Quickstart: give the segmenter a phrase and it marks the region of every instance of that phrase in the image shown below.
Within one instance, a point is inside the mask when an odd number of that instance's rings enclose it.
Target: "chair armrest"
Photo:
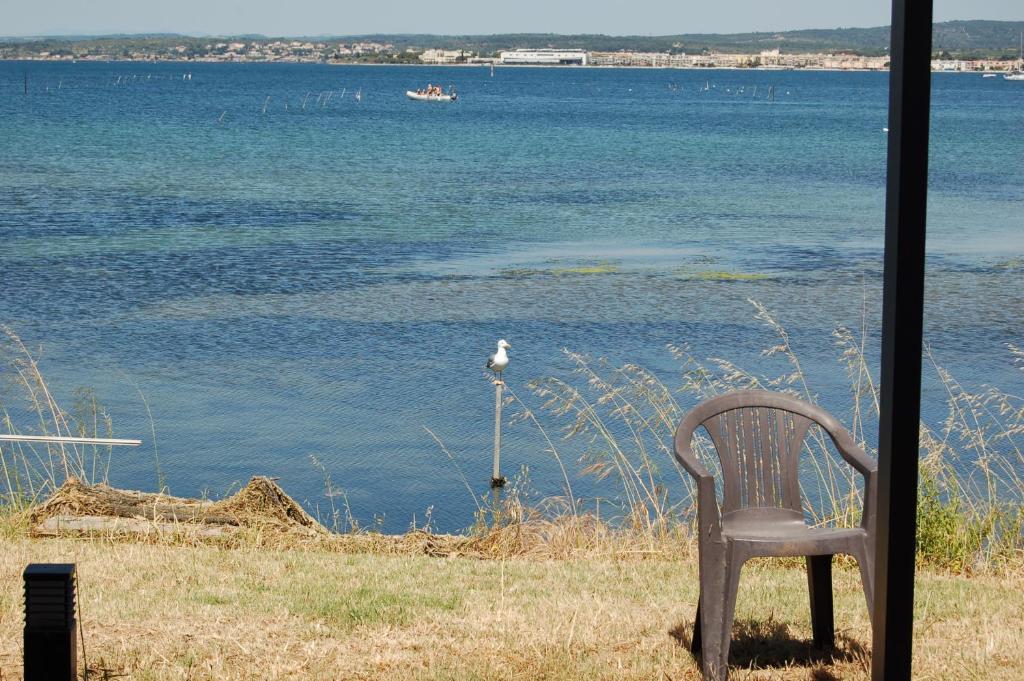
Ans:
[[[695,481],[697,489],[698,538],[702,539],[708,535],[716,539],[721,535],[721,525],[720,512],[716,495],[714,478],[693,452],[689,439],[692,435],[692,431],[685,432],[681,425],[676,433],[674,453],[676,459]]]
[[[844,460],[862,475],[864,479],[864,503],[862,513],[862,526],[873,533],[875,526],[875,521],[877,497],[877,462],[866,454],[855,442],[851,434],[845,428],[839,427],[834,430],[829,429],[830,436]]]
[[[844,437],[835,439],[835,443],[840,454],[852,467],[866,477],[877,472],[877,462],[866,454],[862,449],[855,444],[851,435],[845,431]]]
[[[703,464],[697,457],[693,451],[689,442],[684,443],[677,440],[675,444],[675,458],[698,484],[702,478],[710,478],[713,482],[713,477]]]

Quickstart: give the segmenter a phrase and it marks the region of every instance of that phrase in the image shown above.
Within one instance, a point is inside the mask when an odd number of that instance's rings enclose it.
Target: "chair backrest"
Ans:
[[[748,508],[782,508],[802,512],[802,498],[798,477],[800,455],[807,432],[814,422],[827,428],[838,425],[832,417],[818,407],[789,396],[760,390],[746,390],[731,393],[707,400],[689,413],[680,426],[679,436],[689,442],[696,430],[703,426],[709,434],[721,464],[723,491],[722,513]]]

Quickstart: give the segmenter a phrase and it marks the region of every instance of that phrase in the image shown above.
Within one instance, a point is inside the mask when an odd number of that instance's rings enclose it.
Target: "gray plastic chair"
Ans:
[[[691,647],[694,655],[700,654],[704,679],[719,681],[727,679],[729,650],[740,570],[746,559],[759,556],[806,556],[813,637],[816,646],[834,646],[831,558],[838,552],[854,556],[859,564],[869,615],[873,609],[873,567],[877,463],[865,454],[836,419],[818,407],[786,395],[758,390],[743,390],[708,399],[686,415],[675,432],[675,457],[697,483],[700,594]],[[811,527],[806,524],[798,475],[798,463],[806,434],[814,422],[822,426],[843,458],[865,477],[865,498],[861,527],[841,529]],[[694,432],[702,425],[709,434],[721,464],[723,500],[719,508],[714,478],[690,448]]]

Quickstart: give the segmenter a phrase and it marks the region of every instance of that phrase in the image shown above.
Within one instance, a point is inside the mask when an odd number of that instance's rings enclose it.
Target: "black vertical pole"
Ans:
[[[890,57],[889,116],[879,436],[879,467],[877,543],[875,549],[875,594],[872,675],[873,681],[903,681],[911,678],[919,439],[929,130],[932,0],[893,0]]]

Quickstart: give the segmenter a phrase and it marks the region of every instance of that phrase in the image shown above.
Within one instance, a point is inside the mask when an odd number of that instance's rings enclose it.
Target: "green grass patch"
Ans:
[[[204,592],[194,595],[193,600],[197,603],[207,605],[230,605],[234,603],[236,599],[229,598],[221,595]]]
[[[294,614],[319,620],[334,628],[347,631],[359,626],[406,626],[431,613],[454,611],[462,605],[461,595],[457,593],[424,593],[420,589],[374,581],[353,587],[346,587],[335,584],[327,584],[300,591],[289,605],[289,611]]]

